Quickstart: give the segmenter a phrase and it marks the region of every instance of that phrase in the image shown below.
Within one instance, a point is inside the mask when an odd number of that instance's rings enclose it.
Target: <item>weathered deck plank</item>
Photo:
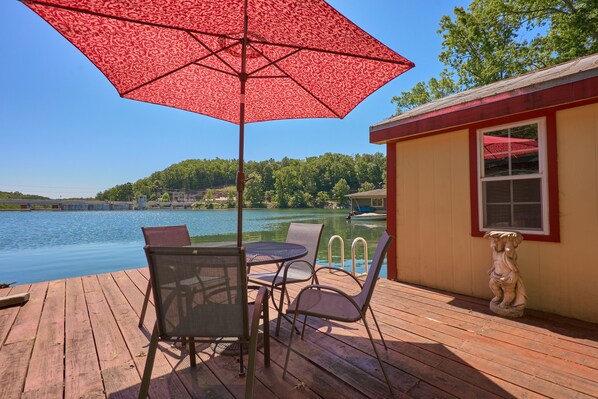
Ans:
[[[128,348],[128,352],[132,355],[137,370],[143,371],[147,352],[148,342],[148,337],[137,327],[138,323],[138,318],[121,291],[123,284],[120,289],[112,277],[119,278],[120,273],[116,273],[112,275],[105,274],[97,276],[101,285],[109,305]],[[153,380],[151,384],[149,393],[152,398],[170,398],[175,397],[179,398],[190,397],[181,382],[161,353],[157,353],[152,374]]]
[[[105,298],[97,276],[83,277],[84,290],[86,297],[90,319],[94,335],[95,343],[105,390],[107,396],[123,398],[135,398],[140,382],[140,378],[117,324]]]
[[[1,309],[0,310],[0,349],[1,349],[14,323],[21,308],[21,306],[13,306]],[[3,296],[22,293],[25,293],[29,291],[30,285],[22,285],[20,286],[12,287],[10,288],[2,289]]]
[[[86,398],[104,398],[104,388],[96,352],[92,329],[87,308],[87,304],[83,288],[83,283],[81,278],[66,279],[66,316],[65,331],[66,335],[65,350],[65,399]]]
[[[543,397],[598,398],[598,325],[532,311],[523,318],[515,320],[496,316],[488,310],[487,301],[420,287],[380,280],[372,302],[388,346],[387,352],[374,329],[374,338],[392,382],[395,395],[390,396],[363,325],[335,323],[309,318],[304,340],[294,337],[288,377],[282,380],[282,372],[291,324],[283,322],[280,337],[272,337],[271,368],[263,368],[263,351],[258,354],[256,397],[292,399],[297,398],[539,398]],[[155,315],[150,306],[143,329],[136,327],[148,278],[147,268],[19,286],[0,290],[0,296],[29,291],[32,297],[26,305],[0,309],[0,398],[133,398],[137,395]],[[197,368],[190,368],[187,350],[163,344],[157,354],[150,391],[150,398],[243,398],[245,379],[238,376],[237,358],[217,356],[208,348],[199,346]],[[354,290],[354,283],[335,274],[321,273],[321,283]],[[292,286],[289,293],[296,295],[300,287]],[[277,315],[271,305],[271,319]]]
[[[64,350],[65,298],[65,280],[58,280],[49,283],[45,302],[43,308],[27,374],[24,390],[25,395],[31,392],[45,392],[44,397],[62,399],[64,366],[63,362]]]

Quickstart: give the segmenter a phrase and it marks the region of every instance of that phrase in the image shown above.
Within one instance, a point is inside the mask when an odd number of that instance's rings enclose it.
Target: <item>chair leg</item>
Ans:
[[[378,351],[375,345],[372,334],[365,317],[365,314],[362,314],[362,319],[372,345],[376,356],[381,368],[382,372],[384,376],[390,392],[392,395],[393,391],[383,363]]]
[[[369,309],[378,331],[384,346],[386,350],[388,349],[383,336],[381,330],[377,321],[374,314],[373,310],[370,305]]]
[[[294,315],[291,329],[291,333],[290,333],[288,346],[283,372],[283,379],[285,379],[287,371],[288,363],[290,356],[291,346],[293,337],[295,330],[295,326],[298,314],[299,313],[294,313]]]
[[[243,354],[244,348],[243,350],[244,344],[240,343],[239,344],[239,365],[240,369],[239,372],[239,376],[244,376],[245,374],[244,363]]]
[[[158,330],[157,323],[154,327],[151,338],[147,356],[142,380],[138,397],[139,399],[143,399],[147,398],[152,371],[156,353],[158,344]]]
[[[140,320],[138,326],[141,328],[143,325],[144,320],[148,305],[151,291],[151,280],[148,280],[148,285],[146,291],[144,300],[140,316]]]
[[[270,323],[269,316],[269,294],[267,290],[263,302],[263,308],[262,312],[263,318],[264,345],[264,367],[270,367],[270,330],[269,321]]]
[[[189,349],[190,363],[191,367],[196,367],[196,358],[195,343],[193,339],[194,338],[190,338],[188,344],[189,345]]]
[[[286,285],[281,286],[281,292],[278,310],[278,311],[277,321],[275,334],[278,338],[280,329],[281,324],[282,312],[284,300],[285,293],[286,289]]]
[[[303,339],[306,325],[307,319],[307,313],[304,318],[301,334],[301,339]]]

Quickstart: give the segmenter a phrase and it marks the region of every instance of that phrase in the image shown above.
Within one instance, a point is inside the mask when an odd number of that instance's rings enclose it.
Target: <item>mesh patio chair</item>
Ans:
[[[307,315],[324,319],[345,322],[355,322],[362,320],[391,393],[392,388],[383,364],[373,339],[372,333],[366,320],[366,313],[369,309],[384,346],[387,349],[383,336],[372,309],[370,306],[370,302],[386,252],[393,238],[385,231],[379,240],[369,273],[364,284],[347,271],[339,268],[322,267],[317,269],[316,274],[326,269],[349,275],[360,285],[361,291],[355,295],[349,295],[335,287],[317,284],[313,284],[303,288],[295,299],[288,307],[287,314],[294,314],[282,378],[286,376],[296,322],[298,315],[305,315],[301,335],[302,340],[305,330]]]
[[[270,362],[269,342],[268,293],[266,287],[261,287],[253,304],[248,305],[248,291],[245,252],[244,248],[203,247],[197,248],[155,247],[146,246],[156,312],[156,322],[152,334],[140,391],[139,398],[147,398],[154,360],[159,341],[176,341],[183,338],[189,342],[191,366],[196,366],[195,351],[195,343],[218,343],[231,342],[239,345],[240,365],[240,374],[244,376],[243,346],[248,346],[248,359],[245,398],[253,398],[253,393],[259,322],[262,313],[264,321],[264,363],[267,368]],[[227,284],[187,286],[187,276],[192,273],[205,280],[214,279],[225,280]]]
[[[304,257],[285,263],[279,267],[277,271],[260,273],[255,273],[249,274],[249,278],[252,283],[269,286],[271,298],[278,313],[275,335],[278,336],[283,315],[282,311],[286,295],[288,304],[290,300],[286,287],[289,284],[309,281],[313,283],[317,254],[323,228],[323,224],[291,223],[287,235],[286,242],[303,245],[307,248],[308,252]],[[280,290],[280,295],[279,302],[277,305],[274,290]]]
[[[178,247],[191,245],[190,236],[186,225],[182,225],[178,226],[141,227],[143,233],[146,245],[157,246],[161,246]],[[139,325],[140,328],[142,328],[151,292],[151,280],[148,280],[148,284],[140,316]]]

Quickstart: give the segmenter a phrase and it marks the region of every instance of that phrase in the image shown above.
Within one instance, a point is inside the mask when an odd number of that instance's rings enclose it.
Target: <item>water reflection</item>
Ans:
[[[187,224],[194,243],[201,243],[236,240],[236,210],[212,211],[163,211],[28,212],[0,212],[0,282],[16,281],[21,284],[142,267],[146,265],[141,227]],[[244,211],[244,241],[285,241],[290,222],[323,223],[324,227],[318,257],[318,264],[328,265],[328,242],[333,235],[340,235],[345,241],[345,267],[351,268],[351,244],[354,238],[361,236],[368,241],[368,257],[371,262],[377,241],[385,226],[384,221],[360,223],[346,221],[347,210],[255,210],[249,209]],[[361,244],[357,249],[357,271],[363,270],[363,252]],[[335,266],[340,266],[340,253],[338,243],[335,243],[333,261]],[[381,276],[386,276],[384,268]]]
[[[317,262],[321,265],[328,265],[328,243],[335,234],[343,238],[345,245],[344,251],[345,267],[350,270],[351,266],[351,244],[356,237],[363,237],[368,243],[368,258],[371,262],[380,236],[386,227],[386,221],[348,221],[345,217],[348,211],[342,210],[306,210],[302,211],[290,210],[286,213],[280,210],[274,211],[266,211],[248,210],[246,213],[250,221],[253,216],[262,223],[266,229],[244,232],[243,241],[285,241],[290,222],[315,223],[324,223],[324,228],[318,253]],[[236,234],[225,234],[193,236],[192,241],[196,243],[203,243],[229,241],[236,241]],[[363,245],[356,245],[356,265],[358,273],[363,271]],[[339,243],[335,242],[332,248],[332,255],[333,266],[340,266],[341,257]]]

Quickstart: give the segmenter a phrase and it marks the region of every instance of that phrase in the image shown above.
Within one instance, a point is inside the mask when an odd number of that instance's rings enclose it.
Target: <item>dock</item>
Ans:
[[[304,341],[295,338],[289,366],[290,375],[283,381],[282,372],[291,325],[283,321],[280,336],[271,339],[272,366],[264,369],[261,351],[257,360],[255,398],[344,398],[598,398],[598,325],[530,310],[520,319],[506,319],[491,313],[485,300],[382,279],[378,281],[372,303],[388,345],[386,352],[375,330],[373,334],[395,391],[391,397],[362,323],[345,324],[309,318]],[[0,296],[29,292],[31,297],[25,305],[0,309],[0,398],[137,398],[155,315],[150,307],[142,330],[137,326],[148,277],[147,268],[1,288]],[[186,351],[162,343],[156,358],[150,389],[150,398],[243,398],[245,379],[238,376],[237,358],[216,355],[207,347],[199,347],[197,368],[190,368]],[[350,279],[323,271],[319,282],[348,290],[356,288]],[[270,327],[274,332],[276,312],[272,309]],[[293,284],[289,294],[294,297],[300,288]]]

